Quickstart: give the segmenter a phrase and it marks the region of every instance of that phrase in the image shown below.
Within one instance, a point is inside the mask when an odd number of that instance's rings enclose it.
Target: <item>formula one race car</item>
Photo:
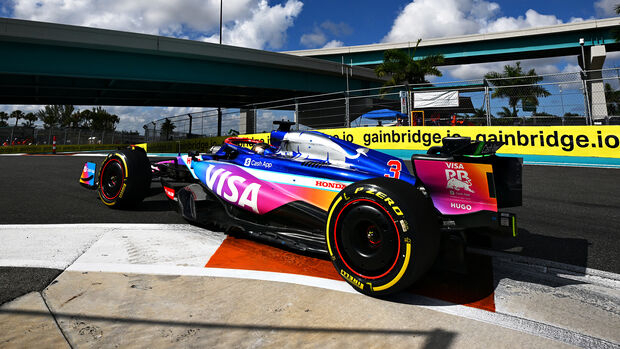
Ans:
[[[340,275],[362,293],[377,296],[396,292],[410,285],[428,270],[438,255],[441,236],[447,232],[461,233],[471,231],[516,235],[516,222],[514,214],[498,212],[498,209],[521,205],[521,159],[494,155],[502,143],[473,141],[468,138],[444,138],[442,147],[432,147],[427,154],[411,156],[411,171],[404,160],[318,132],[292,132],[290,122],[276,122],[280,127],[271,133],[270,144],[247,138],[232,137],[204,154],[192,151],[173,160],[149,162],[145,151],[137,147],[117,151],[108,155],[97,172],[95,163],[85,163],[81,181],[83,185],[97,190],[103,203],[114,208],[130,208],[139,204],[149,192],[152,178],[160,179],[166,195],[183,217],[191,222],[228,231],[242,231],[256,238],[287,246],[296,250],[327,253]]]

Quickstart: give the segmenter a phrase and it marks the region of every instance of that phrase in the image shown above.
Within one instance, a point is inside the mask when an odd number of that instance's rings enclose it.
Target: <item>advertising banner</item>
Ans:
[[[443,137],[456,137],[461,136],[470,137],[475,140],[500,141],[505,143],[498,153],[511,154],[596,157],[620,158],[620,126],[497,126],[470,126],[456,127],[446,126],[406,127],[366,127],[339,129],[327,129],[318,131],[373,149],[412,150],[423,151],[432,146],[440,146]],[[247,135],[247,136],[269,142],[269,133]]]

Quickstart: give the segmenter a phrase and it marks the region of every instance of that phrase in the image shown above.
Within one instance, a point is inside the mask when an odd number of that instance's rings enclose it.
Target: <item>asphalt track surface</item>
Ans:
[[[508,210],[518,214],[519,234],[515,239],[493,239],[491,247],[496,250],[620,274],[620,215],[620,170],[610,169],[545,166],[524,166],[523,207]],[[154,185],[150,196],[136,209],[131,211],[114,210],[103,206],[94,191],[85,190],[77,183],[84,161],[102,162],[102,157],[47,156],[0,156],[0,224],[106,223],[186,223],[177,213],[171,210],[161,189]],[[0,269],[0,280],[7,276],[9,269]]]

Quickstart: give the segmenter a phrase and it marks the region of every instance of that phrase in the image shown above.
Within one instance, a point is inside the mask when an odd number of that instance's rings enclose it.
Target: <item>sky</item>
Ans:
[[[614,7],[620,0],[599,0],[595,1],[575,0],[492,0],[385,0],[381,1],[359,0],[223,0],[223,40],[225,44],[275,51],[283,51],[380,43],[411,41],[470,34],[496,32],[611,17],[615,16]],[[145,33],[208,42],[219,42],[219,0],[0,0],[0,17],[5,17]],[[122,118],[118,129],[141,130],[142,125],[153,120],[200,110],[196,108],[149,108],[105,107]],[[522,65],[528,69],[535,68],[538,74],[578,71],[577,56],[527,61]],[[444,67],[444,79],[457,80],[481,78],[487,71],[499,71],[506,62],[476,65]],[[42,106],[0,106],[0,110],[9,111],[15,110],[36,111]],[[606,67],[620,66],[620,56],[608,53]],[[91,106],[78,106],[83,109]]]

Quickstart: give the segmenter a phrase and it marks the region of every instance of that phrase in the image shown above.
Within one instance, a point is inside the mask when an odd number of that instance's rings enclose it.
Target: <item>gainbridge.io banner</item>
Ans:
[[[525,126],[511,127],[465,126],[461,127],[437,126],[425,127],[366,127],[342,129],[327,129],[318,131],[373,149],[425,151],[432,146],[439,146],[443,137],[452,137],[465,136],[476,140],[499,141],[505,143],[498,153],[510,154],[595,157],[620,158],[620,126]],[[264,133],[260,134],[245,135],[250,138],[260,139],[269,143],[269,134]]]

